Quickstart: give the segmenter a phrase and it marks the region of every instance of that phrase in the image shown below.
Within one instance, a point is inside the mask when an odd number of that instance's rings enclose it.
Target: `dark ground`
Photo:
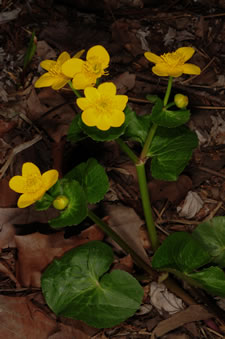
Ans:
[[[152,180],[149,186],[159,235],[161,240],[174,231],[192,231],[198,223],[218,215],[225,215],[224,203],[225,199],[225,61],[225,5],[224,0],[169,1],[119,0],[92,1],[79,0],[55,1],[51,0],[17,1],[1,0],[0,5],[0,95],[0,219],[2,227],[0,235],[0,246],[2,250],[0,261],[0,298],[3,310],[0,315],[2,338],[76,338],[121,339],[150,338],[153,329],[165,319],[169,319],[170,325],[159,338],[175,339],[198,338],[225,338],[225,324],[216,316],[204,322],[204,316],[199,318],[202,308],[190,311],[188,316],[181,313],[176,323],[170,309],[179,308],[169,297],[169,306],[163,301],[163,312],[159,313],[159,301],[155,303],[149,291],[151,284],[146,280],[144,305],[149,308],[116,328],[97,331],[79,322],[56,318],[45,305],[40,290],[40,273],[59,252],[55,252],[51,245],[52,232],[47,224],[48,215],[36,213],[31,207],[23,211],[15,209],[18,196],[7,188],[10,177],[20,172],[22,163],[29,161],[36,163],[42,171],[55,167],[63,174],[75,165],[94,155],[105,167],[111,182],[111,189],[99,207],[99,216],[108,215],[114,223],[128,224],[133,230],[137,248],[141,251],[145,248],[148,253],[151,249],[146,237],[135,172],[132,165],[113,142],[99,145],[89,140],[73,146],[66,140],[67,129],[75,114],[74,98],[68,87],[56,93],[49,89],[35,90],[33,84],[42,71],[38,64],[45,59],[56,58],[63,50],[73,54],[82,49],[88,50],[94,44],[102,44],[108,51],[111,58],[108,80],[114,81],[120,93],[128,95],[131,106],[140,116],[151,109],[144,97],[149,93],[163,95],[167,84],[165,79],[159,78],[152,73],[150,65],[143,55],[147,49],[157,54],[173,51],[182,46],[192,46],[197,50],[191,61],[202,68],[201,76],[184,76],[174,79],[173,94],[180,92],[188,95],[192,114],[189,127],[197,132],[199,139],[199,147],[194,153],[191,161],[176,183],[169,183]],[[23,62],[33,30],[37,39],[37,52],[29,65],[24,71]],[[131,260],[127,257],[120,259],[122,253],[117,254],[117,265],[135,273]],[[61,242],[60,253],[64,253],[71,246],[60,231],[58,236]],[[74,238],[74,246],[82,241],[74,229],[66,230],[66,236]],[[87,230],[89,239],[103,239],[95,227],[91,232]],[[150,310],[151,303],[155,306]]]

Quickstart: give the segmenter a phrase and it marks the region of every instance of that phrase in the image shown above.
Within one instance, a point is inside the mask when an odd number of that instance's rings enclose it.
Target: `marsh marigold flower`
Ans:
[[[153,73],[159,76],[167,76],[178,77],[182,75],[183,73],[186,74],[198,75],[201,71],[199,67],[193,64],[187,63],[185,62],[191,58],[195,51],[193,47],[182,47],[171,53],[166,53],[160,56],[150,52],[145,52],[144,55],[151,62],[156,64],[152,69]]]
[[[96,45],[88,50],[86,57],[86,61],[77,58],[73,58],[65,62],[62,66],[62,72],[68,77],[73,78],[72,83],[74,88],[78,90],[84,89],[88,87],[94,86],[96,84],[96,80],[102,76],[107,74],[105,71],[109,64],[110,58],[108,53],[104,47],[100,45]]]
[[[22,194],[18,200],[17,204],[19,208],[24,208],[32,204],[41,199],[44,194],[48,190],[57,182],[58,178],[58,171],[53,169],[47,171],[41,175],[39,168],[34,164],[30,162],[25,162],[22,167],[22,176],[15,176],[10,179],[9,184],[10,188],[16,192]]]
[[[34,86],[37,88],[48,87],[52,87],[52,89],[57,90],[58,90],[64,87],[68,82],[71,78],[62,73],[62,65],[68,60],[70,60],[70,55],[66,52],[64,52],[59,55],[57,61],[51,60],[45,60],[40,63],[40,66],[44,69],[48,71],[48,72],[44,74],[36,81]]]
[[[125,119],[125,113],[122,111],[125,109],[128,99],[127,95],[116,95],[116,87],[112,82],[107,82],[98,86],[98,88],[91,87],[87,87],[84,91],[85,98],[78,98],[76,102],[79,107],[83,110],[81,117],[82,121],[88,126],[95,126],[99,129],[103,131],[107,130],[111,127],[120,127],[124,123]]]

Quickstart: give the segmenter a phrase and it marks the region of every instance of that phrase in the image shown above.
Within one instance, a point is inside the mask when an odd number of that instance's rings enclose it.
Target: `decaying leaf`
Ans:
[[[177,207],[177,210],[180,216],[188,219],[192,219],[199,211],[202,207],[204,203],[200,197],[196,192],[190,191],[189,191],[182,205],[182,207],[180,206]]]
[[[103,232],[98,227],[94,225],[85,230],[78,235],[73,236],[65,240],[63,231],[56,233],[47,235],[38,233],[39,232],[23,236],[15,236],[15,240],[18,251],[17,274],[18,279],[21,283],[22,286],[29,287],[29,286],[36,287],[40,287],[40,279],[42,271],[51,263],[53,259],[61,257],[66,251],[93,240],[102,240],[104,236]]]

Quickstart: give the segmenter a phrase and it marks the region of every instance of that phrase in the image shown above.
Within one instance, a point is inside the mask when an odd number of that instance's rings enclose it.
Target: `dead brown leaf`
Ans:
[[[84,330],[81,323],[77,321],[75,324],[66,324],[58,322],[55,318],[48,315],[41,309],[34,305],[28,297],[10,297],[1,295],[0,298],[1,309],[0,316],[0,327],[1,337],[5,339],[49,339],[47,338],[56,339],[62,339],[60,338],[72,339],[76,338],[83,339],[88,339],[91,337]]]
[[[38,233],[35,233],[23,236],[15,236],[15,240],[18,251],[17,273],[17,277],[22,286],[29,287],[29,286],[36,287],[40,287],[40,279],[42,271],[51,263],[54,258],[62,256],[66,251],[93,240],[102,240],[104,236],[103,232],[98,227],[94,225],[85,230],[78,235],[73,236],[65,240],[63,231],[56,233],[47,235]]]
[[[168,182],[154,179],[150,181],[148,185],[152,202],[167,200],[173,203],[179,203],[185,197],[187,193],[192,187],[192,181],[189,177],[185,175],[181,175],[176,182]]]
[[[132,89],[135,85],[136,75],[134,74],[132,74],[127,71],[114,78],[113,81],[117,88],[119,93],[121,94],[125,94],[128,91]]]
[[[213,317],[214,316],[205,309],[205,308],[200,305],[191,305],[186,309],[175,314],[169,318],[160,322],[157,326],[152,333],[151,338],[152,339],[159,337],[177,328],[182,326],[187,323],[189,323],[195,321],[205,320]]]

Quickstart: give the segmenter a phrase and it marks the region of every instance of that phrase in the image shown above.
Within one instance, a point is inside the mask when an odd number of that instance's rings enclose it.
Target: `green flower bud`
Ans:
[[[57,196],[55,200],[53,201],[53,205],[55,209],[62,210],[66,208],[69,202],[69,200],[66,196],[62,195],[58,195],[60,196]]]
[[[186,108],[186,107],[188,104],[188,97],[182,94],[176,94],[174,98],[174,101],[177,107],[182,109]]]

